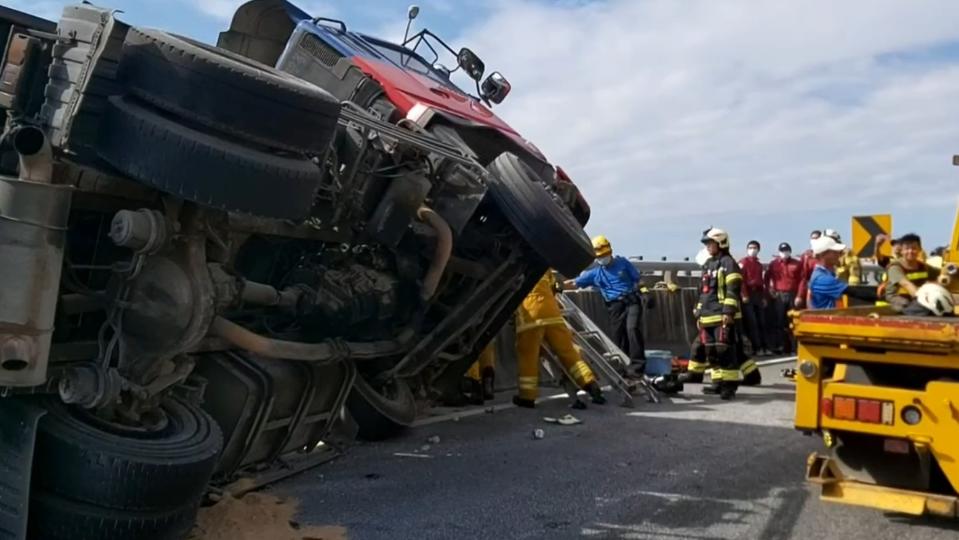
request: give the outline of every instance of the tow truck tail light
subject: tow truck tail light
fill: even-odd
[[[821,403],[821,416],[840,420],[889,425],[894,424],[895,414],[895,408],[893,402],[847,397],[835,396],[831,398],[822,398]]]
[[[869,400],[858,400],[857,405],[857,419],[862,422],[876,423],[880,423],[881,419],[881,404],[879,401]]]
[[[845,420],[856,420],[856,402],[855,398],[835,397],[834,400],[834,414],[836,419]]]
[[[882,408],[881,423],[887,425],[892,425],[894,422],[894,408],[893,403],[889,402],[882,402]]]

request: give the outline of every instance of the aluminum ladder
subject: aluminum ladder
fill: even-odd
[[[583,360],[587,363],[600,380],[604,381],[623,397],[623,406],[633,407],[633,393],[640,388],[645,392],[647,402],[660,403],[659,392],[643,377],[627,380],[624,376],[630,362],[629,358],[593,321],[582,312],[572,299],[563,294],[557,294],[556,297],[561,308],[564,319],[573,336],[574,343],[580,349]],[[560,364],[554,361],[555,366]],[[551,359],[556,359],[550,354]]]

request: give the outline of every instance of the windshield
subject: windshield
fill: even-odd
[[[421,57],[412,50],[366,37],[366,41],[379,53],[397,65],[409,70],[425,76],[438,83],[448,88],[456,90],[461,93],[465,94],[462,90],[457,87],[447,78],[444,75],[437,71]]]

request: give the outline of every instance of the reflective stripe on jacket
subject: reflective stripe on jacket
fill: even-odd
[[[711,258],[703,266],[699,300],[697,307],[699,322],[704,326],[715,326],[721,324],[723,315],[729,315],[735,318],[740,312],[740,303],[742,280],[742,275],[739,267],[735,260],[728,254],[722,254],[717,257]]]

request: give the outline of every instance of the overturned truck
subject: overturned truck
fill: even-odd
[[[240,7],[216,48],[172,33],[127,26],[112,11],[84,4],[66,8],[57,24],[0,7],[0,32],[6,38],[0,75],[0,109],[4,122],[0,158],[0,420],[3,426],[0,537],[58,539],[183,538],[208,487],[307,457],[337,429],[371,439],[387,437],[413,422],[417,401],[455,392],[466,369],[549,266],[569,275],[589,264],[592,248],[582,229],[590,209],[568,177],[490,110],[511,88],[469,49],[454,50],[426,29],[396,44],[350,31],[345,22],[311,16],[283,0],[255,0]],[[476,96],[452,83],[454,75],[476,83]],[[445,52],[455,61],[451,70],[438,62]]]

